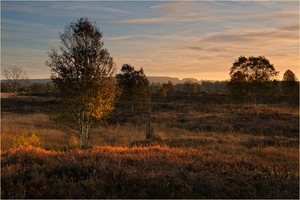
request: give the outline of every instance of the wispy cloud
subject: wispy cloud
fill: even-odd
[[[135,18],[131,18],[119,20],[114,21],[114,23],[138,24],[159,24],[177,22],[189,22],[206,21],[214,19],[214,16],[208,16],[206,12],[199,12],[199,2],[186,1],[186,2],[171,1],[171,2],[164,3],[152,6],[148,8],[148,12],[154,13],[157,15],[153,17],[141,17],[139,16]],[[197,9],[194,8],[195,4],[197,7]]]
[[[150,9],[163,13],[168,13],[166,14],[177,12],[182,12],[187,9],[191,8],[196,5],[195,2],[189,1],[170,1],[172,2],[168,2],[156,5],[150,7]]]
[[[149,18],[142,18],[136,19],[138,18],[132,19],[120,20],[114,21],[114,23],[118,23],[137,24],[159,24],[175,22],[189,22],[206,21],[211,20],[215,17],[201,17],[194,13],[189,13],[191,14],[179,15],[165,16],[161,17]]]
[[[200,40],[200,44],[202,42],[227,43],[232,43],[230,42],[239,43],[264,42],[264,43],[268,41],[274,42],[274,40],[283,43],[290,41],[293,42],[297,42],[298,38],[298,37],[297,33],[293,32],[286,31],[270,30],[252,30],[243,32],[225,33],[221,33],[211,34],[211,35]]]

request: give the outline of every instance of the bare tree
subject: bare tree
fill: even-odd
[[[8,82],[10,88],[15,94],[20,91],[20,89],[25,87],[27,86],[29,82],[28,77],[25,71],[22,67],[18,66],[11,66],[10,68],[3,71],[4,75],[6,78]]]
[[[80,145],[83,149],[88,147],[90,129],[100,123],[114,108],[114,102],[117,95],[117,91],[112,76],[114,72],[114,62],[107,49],[103,48],[102,35],[100,29],[86,18],[82,18],[77,21],[73,22],[66,26],[64,32],[60,33],[61,44],[58,49],[52,49],[48,52],[49,60],[46,61],[46,65],[51,68],[52,74],[51,79],[56,87],[60,90],[63,103],[60,112],[60,116],[64,119],[63,121],[72,127],[77,130],[77,135],[80,140]]]

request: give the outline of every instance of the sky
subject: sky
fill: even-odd
[[[229,80],[229,72],[232,65],[240,56],[265,56],[279,73],[278,79],[282,79],[284,72],[288,69],[292,70],[299,79],[299,1],[227,1],[200,0],[196,1],[61,1],[1,1],[1,71],[16,65],[23,67],[30,79],[49,78],[51,74],[49,68],[45,66],[45,62],[48,58],[46,52],[53,48],[58,48],[60,44],[59,35],[69,23],[76,21],[82,17],[86,17],[97,24],[103,34],[104,47],[108,49],[116,64],[116,73],[120,73],[121,66],[126,63],[131,65],[138,69],[143,68],[146,76],[166,76],[182,78],[195,78],[199,80]],[[4,78],[2,73],[0,78]]]

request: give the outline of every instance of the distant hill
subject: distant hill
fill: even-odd
[[[168,81],[170,81],[174,84],[183,83],[183,81],[178,78],[173,77],[161,76],[147,76],[147,78],[151,85],[151,83],[168,83]]]
[[[31,84],[34,83],[47,83],[52,81],[49,79],[29,79],[29,80]],[[6,80],[1,80],[1,83],[5,83],[8,81]]]
[[[51,79],[30,79],[28,80],[32,83],[46,83],[51,82]]]

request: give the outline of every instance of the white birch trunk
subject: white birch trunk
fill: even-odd
[[[87,117],[87,119],[85,129],[85,144],[84,145],[86,150],[88,148],[89,134],[89,117]]]

